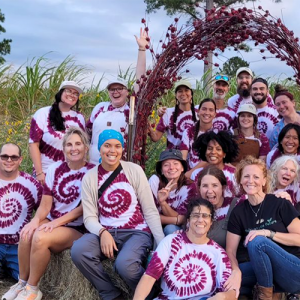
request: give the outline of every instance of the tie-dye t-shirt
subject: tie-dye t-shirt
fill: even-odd
[[[57,131],[51,126],[50,119],[50,112],[51,106],[40,108],[36,113],[35,113],[31,121],[30,133],[29,138],[29,143],[39,143],[39,147],[41,154],[41,159],[43,172],[46,173],[49,166],[53,163],[58,161],[62,162],[66,160],[62,148],[62,140],[64,136],[66,131]],[[85,121],[83,116],[81,113],[71,110],[68,112],[62,112],[62,116],[65,120],[64,123],[66,129],[72,126],[79,127],[83,130],[85,130]]]
[[[33,210],[36,209],[41,200],[42,192],[42,187],[39,182],[30,175],[23,172],[19,172],[19,176],[15,179],[10,181],[0,179],[0,244],[18,244],[19,240],[19,234],[24,226],[31,220]]]
[[[81,201],[81,185],[82,179],[88,170],[94,167],[94,164],[86,163],[81,169],[77,170],[71,170],[66,162],[58,162],[53,164],[49,167],[46,175],[44,189],[42,194],[54,197],[51,210],[47,217],[49,220],[53,220],[63,216],[78,207]],[[66,225],[71,226],[80,226],[83,224],[83,220],[82,216]]]
[[[139,201],[133,188],[127,178],[123,170],[122,170],[103,193],[98,201],[99,221],[101,225],[107,229],[111,229],[115,228],[122,229],[134,229],[146,231],[150,233],[150,230],[144,218]],[[100,188],[105,181],[112,173],[112,171],[106,171],[100,164],[98,167],[98,188]]]
[[[198,193],[197,190],[195,183],[191,182],[190,184],[182,186],[177,192],[175,188],[174,190],[170,191],[168,199],[166,201],[171,208],[181,215],[185,215],[187,211],[187,209],[188,201],[193,198],[197,196]],[[159,179],[157,175],[154,175],[149,178],[149,183],[154,197],[155,203],[157,207],[160,214],[162,213],[161,207],[157,198],[158,191],[159,185]]]
[[[153,255],[145,273],[157,280],[161,277],[161,285],[162,291],[156,299],[193,299],[198,300],[202,297],[210,297],[216,293],[225,291],[224,285],[231,273],[231,265],[228,257],[224,249],[220,247],[217,243],[211,240],[206,244],[194,244],[188,238],[185,232],[177,234],[170,234],[161,241]]]
[[[156,129],[157,130],[164,133],[166,130],[167,132],[167,148],[170,149],[174,148],[179,149],[179,148],[184,130],[194,125],[195,123],[193,120],[192,112],[191,110],[187,111],[183,111],[179,109],[178,108],[178,113],[176,123],[176,129],[175,133],[172,133],[172,129],[174,125],[174,117],[175,107],[171,108],[167,108],[167,109],[163,116],[161,117]]]

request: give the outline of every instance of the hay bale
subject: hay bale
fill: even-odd
[[[46,295],[48,299],[69,300],[79,299],[84,300],[102,300],[96,290],[91,284],[80,272],[72,262],[70,254],[70,250],[66,250],[58,254],[51,254],[51,259],[47,269],[40,283],[40,290]],[[113,270],[113,262],[109,260],[103,261],[103,266],[114,283],[122,292],[125,299],[132,299],[132,295],[130,295],[130,290],[124,282]]]

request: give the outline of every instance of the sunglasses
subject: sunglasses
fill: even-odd
[[[221,80],[221,79],[227,82],[229,81],[229,77],[225,75],[216,75],[215,78],[215,80]]]
[[[20,156],[13,155],[11,156],[4,154],[2,155],[0,155],[1,160],[6,161],[8,161],[10,157],[11,161],[18,161],[20,158]]]

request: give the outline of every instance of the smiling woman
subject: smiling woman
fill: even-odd
[[[63,162],[65,158],[62,147],[62,140],[68,127],[75,126],[85,130],[85,121],[83,115],[77,111],[73,110],[73,108],[78,109],[79,103],[79,96],[83,91],[75,81],[63,81],[58,92],[55,96],[55,101],[52,106],[42,108],[37,111],[34,115],[31,122],[29,141],[29,148],[30,154],[34,167],[34,173],[37,179],[43,184],[45,181],[45,175],[49,166],[55,162]]]
[[[103,269],[101,261],[106,257],[111,259],[115,258],[115,268],[119,275],[133,291],[144,271],[143,264],[146,260],[148,252],[152,247],[152,233],[157,244],[163,239],[163,233],[158,212],[155,206],[151,191],[145,175],[141,167],[135,164],[121,160],[124,141],[122,134],[112,129],[106,129],[101,132],[98,141],[98,147],[101,157],[101,163],[87,173],[83,180],[82,201],[83,206],[84,224],[90,233],[86,234],[73,245],[71,253],[73,261],[86,278],[94,285],[102,298],[107,299],[121,299],[121,292],[113,283],[107,273]]]
[[[186,215],[187,219],[186,224],[186,231],[170,235],[164,238],[154,253],[145,273],[141,279],[136,289],[133,300],[138,300],[146,298],[155,282],[161,278],[161,288],[162,290],[157,299],[234,299],[235,291],[233,290],[226,291],[224,284],[228,278],[231,272],[231,267],[226,252],[216,243],[208,238],[207,235],[211,227],[214,216],[214,210],[212,205],[209,201],[199,198],[191,201],[188,206]]]
[[[300,125],[291,123],[285,126],[281,131],[278,137],[278,142],[277,147],[275,147],[268,153],[266,163],[267,163],[267,167],[270,168],[270,165],[279,157],[283,155],[289,155],[294,156],[300,163]]]

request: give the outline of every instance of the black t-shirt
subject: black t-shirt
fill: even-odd
[[[245,201],[233,209],[233,210],[230,216],[227,230],[232,233],[242,237],[237,250],[237,259],[239,263],[251,260],[249,258],[247,249],[244,245],[245,238],[251,230],[269,229],[278,232],[286,233],[288,232],[287,228],[294,219],[300,215],[290,202],[282,198],[278,198],[272,194],[267,194],[264,199],[261,205],[251,206],[248,200]],[[288,252],[300,258],[300,247],[294,246],[288,246],[277,243],[277,244]],[[254,212],[258,214],[256,218]],[[251,210],[252,206],[253,211]]]

